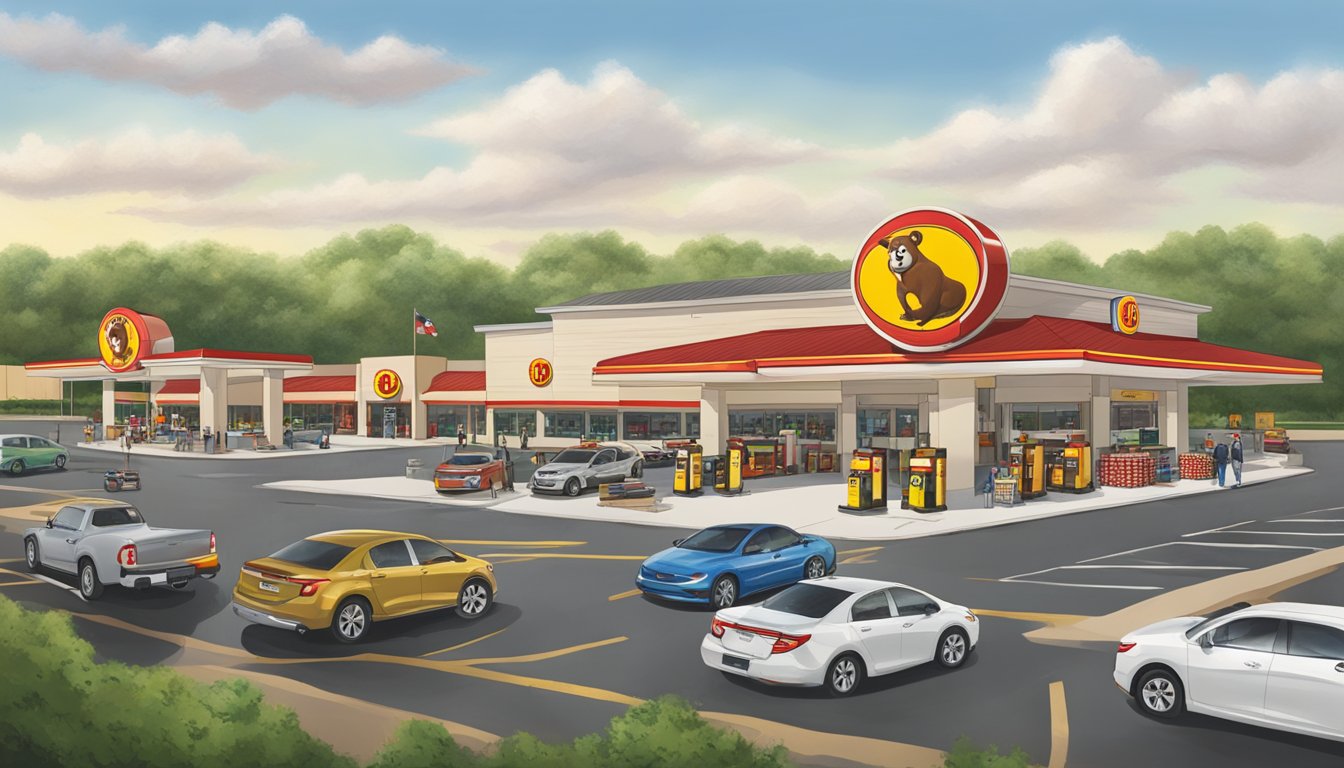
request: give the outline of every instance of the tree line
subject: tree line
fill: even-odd
[[[412,307],[436,321],[438,339],[421,339],[420,352],[457,358],[480,358],[484,340],[471,330],[474,325],[544,320],[533,308],[554,305],[586,294],[686,281],[848,269],[849,260],[801,246],[767,249],[759,243],[712,236],[686,242],[669,254],[656,254],[614,232],[546,236],[530,247],[513,270],[483,257],[473,257],[404,226],[389,226],[338,237],[300,256],[288,257],[202,241],[155,249],[135,241],[59,259],[31,246],[13,245],[0,252],[0,364],[97,354],[95,326],[108,309],[122,304],[169,320],[179,346],[309,353],[317,363],[349,362],[364,356],[410,353]],[[1150,250],[1123,250],[1099,264],[1065,241],[1013,252],[1014,272],[1210,304],[1215,309],[1199,319],[1202,340],[1322,363],[1329,383],[1344,370],[1344,336],[1337,331],[1344,314],[1344,238],[1278,237],[1264,225],[1250,224],[1229,230],[1208,226],[1194,233],[1174,232]],[[1192,395],[1192,412],[1273,409],[1300,418],[1337,418],[1344,414],[1344,389],[1328,384],[1249,388],[1201,388]]]

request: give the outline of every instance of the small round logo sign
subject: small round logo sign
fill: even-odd
[[[107,313],[101,323],[98,343],[103,363],[112,372],[122,372],[137,367],[146,337],[149,335],[142,317],[138,312],[124,308],[116,308]]]
[[[381,369],[374,374],[373,382],[375,393],[383,399],[391,399],[400,394],[402,387],[401,377],[395,371],[388,369]]]
[[[1006,295],[1009,270],[1008,254],[997,235],[982,223],[952,211],[935,208],[905,210],[874,229],[856,254],[852,271],[852,290],[855,303],[871,328],[900,348],[916,352],[940,351],[954,347],[974,337],[994,319]]]
[[[1135,297],[1127,295],[1113,299],[1111,303],[1111,317],[1113,330],[1130,336],[1138,331],[1140,319],[1139,305]]]
[[[535,387],[544,387],[551,383],[554,373],[553,367],[550,361],[543,358],[536,358],[529,363],[528,372],[529,380]]]

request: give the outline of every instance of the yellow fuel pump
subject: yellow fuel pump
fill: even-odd
[[[729,446],[726,455],[718,462],[715,469],[714,486],[717,493],[728,495],[741,494],[743,489],[742,464],[744,450],[740,447]]]
[[[918,512],[946,511],[946,448],[915,448],[909,460],[908,498],[909,508]]]
[[[847,504],[837,506],[840,511],[853,513],[874,510],[886,510],[886,482],[885,451],[881,449],[860,449],[853,453],[850,464],[850,471],[847,481]]]
[[[1017,480],[1020,497],[1024,500],[1045,496],[1045,487],[1046,475],[1044,463],[1044,446],[1038,443],[1020,442],[1010,446],[1010,471]]]
[[[701,494],[702,480],[702,461],[703,449],[701,445],[693,443],[678,449],[676,454],[673,492],[677,495],[694,496]]]
[[[1053,461],[1050,472],[1049,490],[1070,493],[1088,493],[1094,489],[1092,479],[1092,460],[1090,443],[1081,441],[1068,442],[1065,447],[1059,450]]]

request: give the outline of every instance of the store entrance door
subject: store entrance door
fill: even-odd
[[[370,404],[368,418],[368,436],[389,438],[396,437],[405,437],[409,435],[409,410],[407,406],[396,404]]]

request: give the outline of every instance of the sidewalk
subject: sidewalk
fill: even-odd
[[[429,481],[390,477],[321,481],[288,481],[269,483],[262,487],[299,491],[488,507],[505,513],[695,529],[723,523],[777,523],[828,538],[859,540],[898,540],[945,534],[1195,494],[1227,491],[1206,480],[1186,480],[1171,484],[1129,489],[1106,487],[1085,495],[1052,494],[1011,508],[974,506],[926,514],[895,508],[881,515],[850,515],[837,510],[846,492],[839,475],[829,474],[823,484],[761,490],[748,481],[748,492],[738,496],[720,496],[710,491],[699,497],[660,496],[664,511],[654,512],[599,506],[595,493],[588,493],[576,498],[531,496],[520,492],[498,500],[438,496]],[[1245,463],[1242,483],[1248,485],[1291,477],[1313,471],[1300,466],[1286,467],[1282,456],[1265,456]]]
[[[323,450],[311,443],[297,443],[294,449],[279,446],[274,450],[230,449],[227,453],[207,454],[199,450],[192,452],[176,452],[171,444],[135,443],[131,450],[132,456],[146,456],[188,459],[222,459],[226,460],[267,459],[311,455],[411,447],[429,447],[456,444],[446,439],[418,440],[403,438],[384,439],[350,435],[332,435],[330,448]],[[69,447],[113,453],[120,455],[126,454],[119,441],[102,441],[93,443],[69,443]],[[197,447],[201,447],[201,440],[196,440]]]

